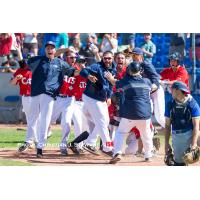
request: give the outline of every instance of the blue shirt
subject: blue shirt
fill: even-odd
[[[172,113],[172,109],[176,109],[175,108],[178,104],[173,100],[167,103],[166,107],[165,108],[165,116],[171,119],[172,125],[172,130],[182,130],[182,129],[186,130],[193,129],[192,119],[190,119],[191,120],[186,119],[189,118],[186,116],[190,115],[191,117],[199,117],[200,115],[200,108],[198,104],[195,99],[191,96],[190,96],[185,104],[187,109],[189,113],[188,115],[186,112],[185,116],[183,113],[179,113],[177,108],[175,117],[173,117],[171,113]]]
[[[88,80],[87,83],[86,90],[85,88],[84,94],[94,99],[101,101],[105,101],[109,98],[111,98],[112,92],[112,86],[110,82],[104,77],[104,73],[109,71],[111,74],[115,75],[116,73],[116,69],[113,63],[112,66],[108,68],[105,66],[103,62],[99,62],[81,70],[80,75],[86,78],[90,75],[96,76],[98,80],[96,83],[92,83],[92,82]]]
[[[37,57],[33,57],[28,60],[28,65],[32,72],[31,92],[31,96],[35,96],[45,93],[43,94],[48,94],[52,96],[56,96],[62,84],[63,80],[65,74],[69,76],[73,76],[75,69],[71,67],[65,62],[58,58],[54,58],[53,60],[49,60],[46,56],[35,56]]]
[[[150,98],[151,84],[150,80],[146,78],[142,78],[141,76],[131,76],[127,74],[124,78],[116,82],[116,87],[117,89],[122,88],[123,92],[122,98],[120,106],[120,117],[133,120],[143,120],[150,119],[151,117],[151,107]]]
[[[143,71],[143,74],[142,75],[147,78],[151,80],[150,81],[159,87],[160,83],[159,85],[160,76],[156,71],[152,63],[150,63],[145,61],[141,63],[141,67]]]

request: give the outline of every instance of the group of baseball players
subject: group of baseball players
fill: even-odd
[[[170,134],[172,134],[172,146],[174,154],[174,165],[179,166],[185,165],[184,160],[182,158],[185,152],[188,148],[196,148],[199,131],[199,123],[200,109],[197,103],[189,93],[188,82],[188,74],[184,67],[180,66],[178,54],[170,55],[169,59],[170,67],[166,69],[159,75],[152,64],[143,60],[143,51],[136,47],[130,51],[131,60],[127,65],[125,53],[120,52],[115,55],[110,51],[105,51],[101,61],[88,66],[86,65],[85,61],[77,62],[79,55],[69,49],[65,49],[66,58],[63,61],[56,50],[54,42],[48,41],[45,45],[45,56],[37,56],[27,59],[23,59],[19,49],[18,51],[20,63],[20,67],[13,76],[10,82],[14,85],[19,84],[22,101],[23,109],[25,113],[27,122],[27,129],[26,138],[24,143],[17,151],[22,152],[26,150],[34,143],[36,144],[36,155],[39,159],[43,157],[43,149],[51,132],[51,126],[61,115],[61,122],[62,134],[60,144],[60,151],[62,156],[68,156],[68,147],[76,154],[84,153],[86,151],[99,156],[99,150],[111,157],[110,164],[114,164],[121,160],[123,154],[132,154],[143,153],[145,162],[151,162],[154,155],[153,138],[154,134],[152,122],[152,113],[154,113],[155,118],[161,127],[165,128],[165,154],[171,149],[169,142]],[[171,97],[165,108],[165,96],[164,89],[166,86],[169,90]],[[68,142],[72,122],[73,120],[75,138],[72,142]],[[99,136],[100,138],[100,146],[98,150],[97,146],[97,141]]]

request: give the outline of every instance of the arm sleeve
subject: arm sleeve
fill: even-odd
[[[80,75],[85,78],[89,77],[87,76],[91,74],[92,75],[97,76],[98,72],[98,68],[97,64],[94,64],[92,65],[82,69],[80,72]]]
[[[118,80],[120,81],[116,81],[116,89],[118,89],[123,87],[122,80]]]
[[[176,80],[179,81],[181,81],[185,83],[188,78],[188,74],[186,70],[185,69],[181,69],[183,70],[180,70],[177,74]]]
[[[151,63],[144,62],[143,61],[142,66],[144,70],[144,72],[147,77],[148,78],[149,78],[151,82],[155,84],[159,87],[160,84],[159,83],[160,76],[156,71],[154,67]]]
[[[200,109],[199,105],[195,102],[193,106],[192,105],[192,110],[191,115],[192,117],[196,117],[200,116]]]
[[[168,102],[165,106],[165,117],[171,118],[170,117],[170,112],[171,102]]]

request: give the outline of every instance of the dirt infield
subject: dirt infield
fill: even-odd
[[[24,153],[20,153],[20,154],[15,150],[2,149],[1,151],[0,149],[0,158],[9,159],[17,161],[21,161],[26,163],[30,163],[37,166],[52,166],[59,165],[57,166],[78,165],[92,165],[103,166],[107,165],[114,166],[109,164],[110,157],[102,153],[100,156],[93,155],[89,153],[85,152],[84,154],[79,155],[75,155],[71,152],[70,151],[68,156],[61,156],[59,150],[44,150],[44,158],[40,159],[36,158],[35,151],[36,150],[28,150],[28,151]],[[163,156],[160,154],[158,154],[151,163],[146,163],[143,158],[134,156],[127,156],[123,157],[121,161],[114,165],[125,166],[162,166],[164,165],[163,160]]]
[[[153,162],[148,163],[144,162],[144,158],[133,156],[124,156],[121,161],[114,165],[109,164],[110,157],[102,153],[100,156],[93,155],[87,152],[83,154],[79,155],[75,155],[71,152],[70,151],[68,156],[61,156],[59,150],[44,150],[44,157],[45,158],[41,159],[36,158],[35,151],[36,150],[28,150],[27,152],[19,154],[16,150],[1,149],[0,152],[0,158],[9,159],[16,161],[19,161],[32,164],[32,165],[41,166],[68,166],[75,165],[79,166],[84,165],[105,166],[107,165],[112,166],[165,166],[164,162],[163,161],[163,154],[159,153],[154,157]],[[200,165],[199,161],[198,163],[194,164],[196,166],[200,166]]]

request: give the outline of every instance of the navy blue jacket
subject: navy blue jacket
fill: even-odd
[[[104,73],[109,71],[111,73],[114,75],[116,74],[116,69],[114,64],[109,68],[106,67],[103,62],[99,62],[81,70],[80,75],[86,78],[90,75],[96,76],[98,80],[96,83],[92,83],[92,82],[88,80],[87,83],[86,90],[85,88],[84,94],[94,99],[101,101],[106,101],[106,99],[111,98],[112,92],[112,86],[110,82],[104,77]]]
[[[143,72],[143,76],[149,79],[150,79],[150,81],[159,87],[160,83],[159,85],[160,76],[156,71],[153,65],[151,65],[153,64],[145,61],[141,63],[142,70]]]
[[[122,79],[116,82],[116,87],[117,89],[121,88],[122,90],[122,97],[120,105],[120,117],[133,120],[143,120],[150,119],[151,117],[151,108],[150,97],[151,85],[152,85],[149,79],[145,78],[143,78],[139,75],[140,76],[131,76],[127,74],[126,75],[123,79]]]
[[[55,97],[59,91],[60,88],[62,84],[64,75],[73,76],[75,69],[67,64],[67,63],[58,58],[54,58],[53,60],[49,60],[46,56],[35,56],[37,57],[33,57],[28,60],[28,65],[32,72],[31,92],[31,96],[36,96],[42,94],[48,94],[53,97]]]

